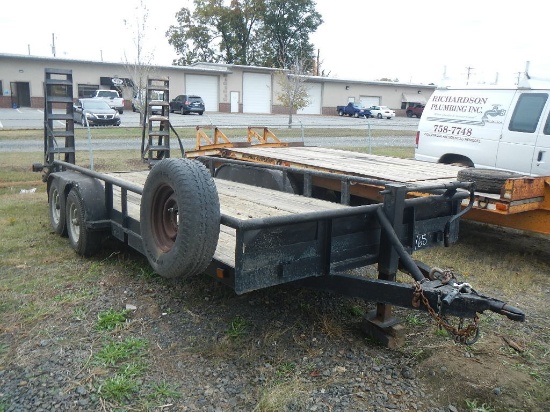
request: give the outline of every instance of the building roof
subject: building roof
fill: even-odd
[[[200,62],[187,66],[183,66],[171,65],[167,66],[163,65],[155,66],[161,69],[177,70],[214,74],[230,74],[233,70],[238,69],[245,71],[266,72],[275,72],[281,69],[256,66],[236,65],[232,64],[218,63]],[[421,84],[405,83],[386,81],[375,81],[351,79],[343,79],[330,77],[312,76],[304,76],[307,82],[327,82],[356,84],[379,85],[391,85],[405,87],[418,88],[418,87],[435,89],[437,85],[431,84]],[[87,60],[73,59],[58,57],[11,54],[0,53],[0,59],[14,59],[31,60],[47,62],[51,61],[68,63],[91,64],[116,65],[134,64],[129,62],[111,62],[92,60]]]

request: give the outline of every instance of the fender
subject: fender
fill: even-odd
[[[90,223],[107,219],[108,215],[105,203],[105,190],[103,184],[97,179],[72,171],[64,171],[49,174],[47,185],[49,194],[49,189],[55,178],[59,183],[60,191],[63,195],[63,201],[66,201],[68,195],[71,189],[75,188],[79,193],[84,202],[84,206],[86,211],[87,221]]]

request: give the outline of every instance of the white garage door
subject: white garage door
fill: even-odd
[[[218,98],[218,76],[193,75],[185,75],[185,82],[186,94],[197,95],[201,96],[204,101],[206,111],[212,111],[216,112],[219,111]]]
[[[271,74],[251,73],[243,73],[243,113],[271,113]]]
[[[378,96],[360,96],[360,104],[364,107],[368,107],[380,105],[380,97]]]
[[[309,105],[297,111],[298,114],[321,114],[322,93],[321,92],[322,88],[321,84],[317,83],[305,83],[305,85],[308,89],[308,95]]]

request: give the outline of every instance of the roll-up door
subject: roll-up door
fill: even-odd
[[[304,83],[308,90],[308,96],[309,104],[305,107],[297,111],[298,114],[321,114],[322,94],[322,85],[319,83]]]
[[[376,106],[380,105],[380,97],[376,96],[360,96],[360,103],[363,107],[367,107]]]
[[[243,73],[243,113],[271,113],[271,74],[253,73]]]
[[[219,111],[218,92],[218,76],[194,75],[187,74],[185,77],[186,94],[193,95],[197,95],[201,96],[205,104],[205,111]]]

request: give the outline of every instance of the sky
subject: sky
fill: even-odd
[[[396,79],[405,83],[462,85],[467,84],[514,84],[529,62],[529,72],[532,76],[550,78],[550,53],[546,52],[547,18],[539,0],[508,1],[478,0],[462,0],[458,2],[427,0],[400,0],[384,1],[358,0],[346,1],[316,0],[317,10],[325,21],[310,37],[320,55],[321,67],[331,77],[342,79],[368,81],[384,78]],[[56,57],[114,62],[133,61],[135,52],[134,29],[141,1],[149,9],[148,26],[144,47],[154,55],[153,63],[161,65],[170,65],[177,56],[165,37],[168,27],[176,23],[175,14],[183,7],[192,7],[192,0],[121,0],[117,1],[95,0],[90,3],[65,0],[42,1],[36,0],[20,0],[3,3],[0,18],[0,53],[19,54],[52,57],[54,44]]]

